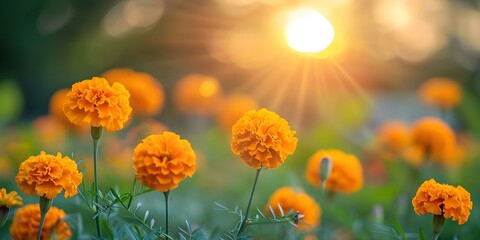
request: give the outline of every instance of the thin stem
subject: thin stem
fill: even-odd
[[[165,231],[166,235],[168,235],[168,231],[169,227],[168,223],[169,221],[169,209],[168,205],[169,201],[169,195],[170,191],[165,191],[167,192],[162,192],[164,193],[165,201],[166,216],[165,219],[166,224],[165,225]]]
[[[40,212],[40,222],[37,234],[36,240],[40,240],[41,235],[43,226],[44,224],[45,219],[46,215],[46,213]]]
[[[40,240],[42,231],[47,213],[51,207],[52,203],[53,203],[53,199],[43,198],[45,197],[40,197],[39,201],[40,215],[40,221],[38,230],[36,238],[36,240]]]
[[[94,197],[95,213],[96,219],[95,217],[96,224],[97,234],[99,238],[102,238],[102,236],[100,224],[100,219],[98,205],[99,201],[98,196],[99,187],[98,189],[97,168],[97,160],[99,141],[102,134],[103,128],[101,127],[91,127],[91,134],[93,141],[93,146],[94,174]]]
[[[244,218],[243,219],[238,232],[237,233],[237,237],[240,236],[246,226],[246,223],[248,216],[251,204],[256,186],[258,178],[263,167],[263,166],[258,169],[257,170],[253,186],[252,190],[247,207]]]

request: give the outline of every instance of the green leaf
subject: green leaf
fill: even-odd
[[[406,237],[404,232],[401,226],[395,218],[391,218],[391,220],[395,227],[398,232],[400,233],[401,237],[402,240],[406,240]]]
[[[422,240],[426,240],[422,227],[421,229],[420,227],[419,232],[419,239]]]

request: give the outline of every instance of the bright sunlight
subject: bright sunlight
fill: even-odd
[[[311,8],[300,8],[291,13],[285,30],[288,44],[293,50],[304,53],[319,53],[326,49],[332,42],[335,36],[335,32],[333,27],[329,20],[316,10]]]

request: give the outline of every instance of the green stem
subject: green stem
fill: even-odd
[[[97,168],[97,158],[99,142],[101,136],[103,131],[103,127],[91,127],[91,134],[93,141],[93,146],[94,174],[94,197],[95,213],[96,219],[95,217],[96,224],[97,234],[99,238],[102,238],[102,236],[100,224],[98,205],[99,200],[98,197],[98,193],[99,187],[98,189]]]
[[[241,224],[238,232],[237,233],[237,237],[240,236],[246,226],[246,223],[248,216],[251,204],[256,186],[258,179],[258,178],[263,167],[262,165],[257,171],[256,174],[252,190],[247,207],[244,217]]]
[[[169,195],[170,191],[165,191],[167,192],[162,192],[164,193],[165,201],[166,216],[165,219],[166,224],[165,225],[165,231],[166,235],[168,235],[168,231],[169,227],[168,223],[169,221],[169,209],[168,205],[169,199]]]
[[[38,230],[36,238],[36,240],[40,240],[43,227],[45,221],[46,215],[52,205],[53,199],[43,198],[45,197],[40,197],[39,205],[40,209],[40,221]]]

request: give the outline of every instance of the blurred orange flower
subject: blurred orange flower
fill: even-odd
[[[447,78],[440,77],[436,77],[428,80],[421,85],[419,89],[419,94],[422,100],[428,105],[432,106],[436,106],[444,108],[451,108],[457,106],[461,100],[462,96],[462,90],[460,85],[455,80]]]
[[[214,77],[197,74],[191,74],[184,77],[177,81],[174,90],[174,102],[179,111],[183,113],[206,115],[215,115],[220,107],[220,103],[223,97],[222,91],[218,82]]]
[[[332,161],[333,168],[332,169],[331,174],[326,181],[325,188],[332,192],[340,192],[350,194],[359,191],[363,185],[363,169],[361,163],[354,155],[348,154],[336,149],[331,149],[329,150],[320,150],[313,154],[308,161],[305,176],[307,181],[315,186],[320,187],[321,185],[320,167],[321,161],[324,157],[329,157]]]
[[[50,199],[52,199],[58,195],[62,190],[65,190],[64,197],[66,198],[71,197],[77,194],[77,188],[82,180],[82,173],[78,172],[76,163],[68,157],[62,157],[61,153],[59,153],[55,156],[48,154],[47,155],[43,150],[40,155],[30,157],[20,165],[18,174],[15,179],[17,184],[24,193],[30,195],[36,195]]]
[[[230,96],[225,99],[220,110],[218,117],[218,122],[221,127],[226,130],[231,131],[232,127],[239,118],[247,111],[257,109],[258,105],[256,101],[252,98],[250,96],[246,95],[235,94]]]
[[[303,192],[297,191],[290,187],[283,187],[278,189],[271,195],[269,200],[264,210],[264,212],[271,215],[270,206],[274,211],[277,216],[281,216],[281,212],[278,205],[280,205],[285,215],[292,209],[294,213],[297,212],[303,216],[299,221],[297,225],[300,229],[305,230],[310,230],[318,226],[320,219],[321,214],[321,210],[320,206],[316,203],[312,197]]]
[[[67,127],[72,128],[78,128],[78,127],[68,120],[63,110],[65,102],[66,102],[67,96],[69,89],[58,89],[51,97],[49,103],[49,115],[50,115],[57,120]]]
[[[40,209],[39,204],[31,204],[23,207],[16,211],[12,225],[10,227],[10,233],[13,240],[35,239],[38,231],[40,220]],[[69,239],[72,235],[69,227],[65,221],[66,213],[62,210],[54,206],[52,206],[46,214],[45,220],[40,239],[43,240],[60,239]]]
[[[54,117],[50,115],[43,115],[45,116],[40,116],[34,119],[32,123],[33,128],[37,137],[43,145],[42,147],[54,147],[59,150],[61,145],[65,143],[65,137],[66,129],[64,124],[63,124]]]
[[[114,131],[122,129],[129,118],[130,114],[132,110],[129,104],[130,94],[122,84],[118,83],[113,83],[111,87],[108,82],[103,78],[94,77],[91,79],[82,81],[74,84],[71,90],[67,95],[67,99],[63,109],[65,114],[70,121],[76,125],[84,126],[87,125],[94,127],[104,127],[109,131]]]
[[[159,134],[163,132],[168,130],[168,127],[164,124],[154,119],[143,119],[139,124],[128,131],[127,136],[128,142],[133,143],[137,143],[141,141],[143,139],[150,135]]]
[[[230,142],[233,153],[240,156],[248,165],[259,170],[263,165],[264,169],[275,168],[284,163],[285,159],[295,151],[297,145],[298,139],[294,136],[296,132],[291,130],[287,121],[275,113],[264,108],[258,111],[252,110],[245,113],[232,127],[232,137]]]
[[[408,147],[411,141],[410,137],[410,132],[408,127],[405,123],[397,121],[391,121],[393,122],[388,122],[380,126],[380,127],[377,131],[377,135],[380,146],[384,150],[384,154],[390,154],[394,156],[400,156]]]
[[[130,104],[133,109],[133,114],[140,116],[145,116],[150,117],[156,115],[162,110],[165,100],[163,87],[159,81],[149,74],[144,72],[139,72],[126,68],[115,68],[103,73],[103,77],[111,84],[117,82],[122,84],[129,92],[131,96],[130,99]]]
[[[468,220],[473,204],[470,198],[470,193],[460,186],[454,187],[450,185],[437,183],[434,179],[427,180],[419,187],[415,196],[412,200],[414,211],[419,215],[430,213],[437,215],[442,215],[446,218],[451,218],[459,224],[463,224]]]
[[[6,189],[4,188],[0,188],[0,207],[3,207],[10,208],[13,206],[20,206],[23,204],[22,199],[17,193],[16,191],[12,191],[7,194]]]
[[[455,162],[460,160],[460,152],[456,145],[456,139],[453,131],[446,123],[439,119],[431,117],[419,119],[412,128],[412,147],[411,152],[414,152],[415,158],[420,158],[413,161],[416,162],[421,162],[429,159],[444,164]]]
[[[192,177],[196,169],[196,156],[190,144],[187,140],[182,139],[176,134],[172,132],[163,132],[162,134],[152,135],[144,139],[141,143],[136,146],[133,156],[134,167],[137,178],[142,184],[152,189],[162,192],[166,192],[179,186],[177,185],[188,176]]]

